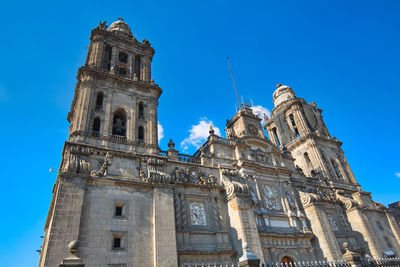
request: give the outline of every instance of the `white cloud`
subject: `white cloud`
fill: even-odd
[[[265,113],[270,119],[271,113],[267,108],[266,108],[260,105],[256,105],[258,106],[252,106],[251,108],[254,114],[261,119],[262,119],[261,124],[262,122],[262,126],[265,122],[264,115]]]
[[[158,122],[158,126],[157,124],[158,130],[158,142],[160,142],[160,141],[164,136],[164,130],[161,124]]]
[[[400,173],[395,173],[395,176],[399,178],[400,178]]]
[[[190,135],[183,140],[180,144],[184,151],[188,149],[190,145],[191,145],[197,148],[208,138],[210,125],[212,125],[214,130],[215,134],[220,136],[221,134],[219,128],[214,126],[213,122],[209,120],[206,118],[201,118],[198,124],[196,125],[192,125],[191,129],[189,131]]]

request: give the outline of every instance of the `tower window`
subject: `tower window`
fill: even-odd
[[[277,132],[277,130],[278,129],[274,128],[272,130],[277,144],[280,149],[281,146]]]
[[[104,96],[102,92],[100,92],[97,94],[96,101],[96,110],[100,110],[102,106],[103,102],[103,98]]]
[[[100,118],[98,117],[96,117],[93,122],[92,132],[92,136],[96,136],[97,137],[99,136],[100,128]]]
[[[312,167],[312,164],[309,156],[307,152],[306,152],[302,155],[304,155],[305,160],[308,167]]]
[[[106,70],[110,70],[111,66],[112,47],[108,45],[106,45],[104,53],[104,57],[103,66]]]
[[[119,53],[118,57],[120,62],[125,63],[129,62],[128,61],[128,55],[124,52],[119,52]]]
[[[113,124],[112,135],[115,136],[120,136],[124,137],[126,132],[126,114],[124,110],[120,108],[114,112]]]
[[[138,118],[143,119],[144,117],[144,106],[143,102],[140,102],[138,108]]]
[[[139,126],[138,129],[138,138],[139,142],[143,142],[144,140],[144,128],[143,126]]]
[[[138,80],[142,79],[141,78],[140,75],[140,67],[141,59],[139,55],[137,55],[135,56],[134,65],[134,77],[135,75]]]
[[[118,71],[119,75],[124,76],[128,75],[127,74],[127,69],[124,65],[120,65],[118,68]]]
[[[343,179],[343,177],[339,169],[339,167],[337,163],[334,159],[331,159],[331,163],[334,169],[335,173],[338,178]]]
[[[291,122],[292,126],[296,126],[294,119],[294,117],[292,113],[291,115],[290,113],[289,118]]]

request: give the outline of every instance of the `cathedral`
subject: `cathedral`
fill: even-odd
[[[313,102],[309,103],[297,96],[291,87],[279,84],[273,94],[274,109],[269,117],[265,116],[265,125],[245,103],[226,123],[226,138],[218,136],[210,126],[208,138],[193,155],[180,154],[170,139],[167,151],[158,147],[157,108],[162,90],[151,78],[151,63],[155,51],[146,39],[141,42],[134,37],[127,23],[121,19],[108,26],[103,22],[91,32],[90,45],[85,63],[78,71],[74,97],[67,119],[70,124],[68,140],[64,144],[62,159],[44,229],[45,233],[38,267],[67,266],[68,262],[75,261],[85,267],[165,267],[192,266],[196,264],[237,264],[246,254],[259,259],[261,267],[273,262],[291,263],[299,261],[339,260],[345,252],[344,243],[364,258],[400,257],[400,228],[392,212],[383,205],[373,201],[370,192],[363,191],[353,173],[337,138],[331,136],[324,122],[321,109]]]

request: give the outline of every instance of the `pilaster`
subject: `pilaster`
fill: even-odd
[[[154,194],[153,208],[154,214],[154,238],[154,267],[174,267],[178,266],[178,262],[176,241],[175,222],[174,199],[173,188],[168,188],[154,187]]]

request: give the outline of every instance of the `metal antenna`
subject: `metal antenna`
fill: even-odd
[[[231,67],[228,55],[227,57],[228,65],[229,65],[230,73],[231,74],[234,87],[238,102],[239,106],[239,110],[241,105],[237,90],[235,83],[234,78]]]

